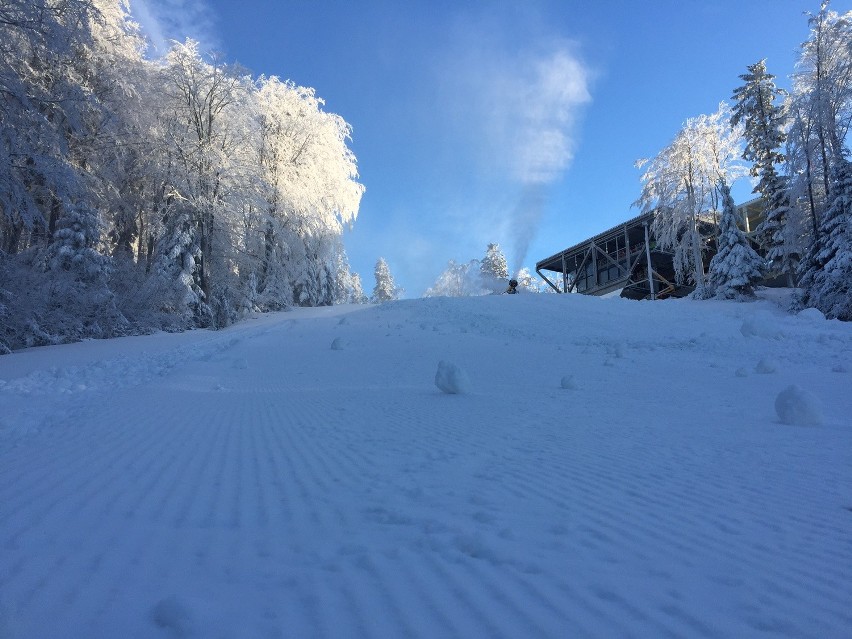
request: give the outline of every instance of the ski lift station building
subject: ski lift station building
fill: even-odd
[[[621,296],[632,299],[663,299],[669,297],[681,297],[691,292],[694,287],[676,283],[672,252],[661,250],[654,236],[652,225],[654,213],[649,212],[633,218],[597,235],[538,262],[535,268],[540,277],[558,293],[578,293],[601,296],[621,290]],[[763,204],[759,197],[737,206],[737,210],[741,217],[741,227],[750,235],[762,220]],[[712,249],[703,264],[706,271],[713,253]],[[713,225],[707,224],[703,232],[709,232]]]

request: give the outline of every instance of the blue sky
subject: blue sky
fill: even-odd
[[[818,0],[532,0],[492,2],[357,0],[294,0],[274,2],[255,0],[131,0],[132,10],[156,43],[191,36],[258,74],[273,75],[315,88],[329,111],[340,114],[353,128],[352,144],[366,190],[358,219],[344,238],[352,267],[361,274],[366,292],[372,291],[374,263],[382,255],[408,297],[419,297],[450,261],[483,257],[488,242],[499,242],[512,267],[527,266],[637,214],[631,205],[641,191],[636,159],[653,156],[672,139],[686,118],[715,111],[720,101],[728,100],[746,66],[763,58],[781,86],[787,86],[798,46],[808,35],[806,11],[818,12]],[[734,189],[735,200],[749,199],[751,186],[744,182]],[[835,0],[831,7],[840,13],[851,9],[852,1]]]

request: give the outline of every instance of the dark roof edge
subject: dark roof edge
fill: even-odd
[[[552,261],[560,257],[561,255],[573,252],[581,247],[597,240],[627,226],[632,226],[646,218],[652,219],[654,212],[650,211],[642,214],[618,224],[605,231],[558,252],[549,257],[539,261],[535,264],[537,269],[541,264]]]

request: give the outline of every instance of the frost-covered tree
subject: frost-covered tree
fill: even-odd
[[[646,168],[641,178],[644,184],[641,196],[634,205],[640,206],[643,213],[654,212],[653,229],[658,242],[665,249],[673,251],[675,272],[678,282],[689,281],[695,286],[697,297],[704,295],[704,279],[703,256],[707,243],[700,231],[701,224],[716,224],[720,194],[717,187],[720,181],[730,184],[744,173],[741,145],[742,125],[732,126],[730,122],[730,108],[723,102],[716,113],[689,119],[671,143],[650,160],[639,160],[637,166]]]
[[[322,271],[342,274],[339,264],[346,256],[339,238],[344,227],[352,224],[356,218],[364,187],[357,182],[358,173],[355,157],[346,145],[352,131],[341,117],[323,111],[323,102],[312,89],[281,81],[274,77],[257,80],[256,98],[258,109],[258,160],[261,172],[263,202],[260,208],[252,211],[252,220],[245,223],[256,229],[252,254],[257,255],[258,290],[267,305],[305,304],[307,299],[328,305],[337,299],[333,286],[322,289],[329,295],[319,294],[317,275],[309,276],[302,260],[325,260]]]
[[[438,277],[433,285],[424,293],[424,297],[463,297],[484,295],[494,292],[501,292],[505,287],[504,283],[500,285],[499,290],[494,290],[495,283],[492,287],[483,284],[484,279],[481,269],[481,262],[475,258],[465,263],[458,263],[454,260],[449,261],[446,268]]]
[[[733,126],[744,123],[743,134],[746,142],[742,158],[751,162],[750,174],[759,180],[753,192],[761,194],[764,202],[764,219],[756,230],[756,237],[775,271],[786,274],[792,285],[792,275],[795,270],[794,249],[789,245],[787,223],[790,207],[786,181],[777,168],[786,160],[781,150],[786,138],[784,131],[785,119],[783,106],[775,101],[785,93],[774,85],[774,76],[766,72],[765,59],[747,67],[748,73],[739,76],[745,83],[733,91],[734,105],[732,109],[731,120]]]
[[[515,279],[518,281],[518,288],[523,291],[534,293],[556,293],[553,289],[530,271],[528,267],[523,267],[518,272]]]
[[[763,277],[763,260],[751,246],[745,234],[738,226],[738,215],[728,186],[723,183],[719,186],[722,196],[722,211],[717,242],[718,250],[709,264],[709,285],[716,296],[729,299],[751,296],[755,287]]]
[[[508,278],[508,268],[505,256],[497,243],[489,243],[487,247],[486,253],[480,264],[480,271],[483,275],[494,278]]]
[[[818,14],[809,14],[810,37],[802,44],[793,79],[793,92],[789,105],[792,121],[787,154],[793,169],[792,201],[802,202],[810,222],[811,241],[815,241],[821,227],[821,217],[832,201],[831,184],[831,169],[834,162],[848,150],[847,137],[852,119],[852,50],[848,44],[852,39],[852,11],[842,15],[830,10],[829,0],[823,0]]]
[[[201,324],[218,325],[222,319],[212,306],[220,308],[228,304],[223,297],[230,283],[229,253],[236,245],[231,222],[232,212],[239,209],[246,194],[243,168],[245,163],[244,146],[247,137],[241,129],[244,121],[239,111],[248,87],[238,71],[216,61],[208,62],[202,59],[197,42],[188,40],[184,43],[175,43],[167,55],[162,75],[165,111],[162,116],[168,119],[168,149],[174,160],[173,182],[170,186],[170,196],[179,203],[179,210],[165,224],[165,242],[173,246],[199,246],[195,257],[186,251],[161,253],[162,257],[172,256],[192,280],[191,289],[199,294],[193,311]]]
[[[83,112],[89,107],[74,60],[74,48],[91,44],[90,21],[95,9],[92,2],[49,2],[45,0],[11,0],[3,3],[0,17],[0,178],[0,249],[13,254],[36,245],[50,243],[64,204],[80,199],[85,192],[83,172],[70,156],[69,141],[83,132]]]
[[[239,69],[201,54],[196,42],[175,44],[164,60],[145,59],[143,41],[129,17],[126,0],[9,0],[0,6],[0,328],[0,349],[164,328],[171,330],[202,325],[223,326],[247,309],[268,310],[296,304],[327,304],[363,298],[358,277],[350,271],[341,239],[343,228],[355,221],[362,193],[355,158],[348,147],[350,128],[341,117],[325,112],[314,91],[272,78],[253,79]]]
[[[497,243],[489,243],[486,250],[486,253],[480,263],[480,271],[481,287],[495,293],[500,292],[505,287],[505,283],[508,277],[508,268],[506,258]]]
[[[819,308],[827,317],[851,321],[852,317],[852,163],[842,157],[834,165],[831,177],[834,195],[831,205],[822,219],[817,240],[814,244],[806,262],[806,269],[801,277],[802,305]]]
[[[361,279],[359,274],[352,271],[348,259],[342,249],[336,254],[336,275],[335,279],[336,287],[336,293],[332,303],[339,304],[364,304],[369,301],[363,291]]]
[[[388,265],[384,258],[379,258],[375,267],[375,285],[371,298],[373,303],[382,303],[399,299],[403,291],[397,287],[392,276]]]

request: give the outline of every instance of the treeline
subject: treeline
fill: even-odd
[[[763,60],[749,66],[741,77],[742,84],[733,91],[731,107],[723,103],[715,114],[688,119],[673,141],[652,159],[642,161],[644,188],[637,203],[644,212],[655,211],[654,232],[662,246],[673,251],[678,278],[696,285],[696,297],[748,295],[762,277],[781,277],[800,289],[794,306],[819,308],[827,317],[852,320],[852,169],[848,139],[852,111],[852,11],[840,16],[825,0],[816,14],[808,14],[809,37],[800,47],[789,93],[777,87]],[[762,197],[763,220],[752,236],[762,250],[762,258],[752,250],[745,235],[738,231],[728,187],[747,172],[758,182],[754,192]],[[702,267],[709,237],[698,229],[710,223],[720,230],[712,237],[719,249],[706,278]]]
[[[245,70],[202,55],[197,42],[176,43],[163,59],[147,60],[144,41],[121,0],[5,0],[0,7],[0,352],[25,346],[152,331],[225,326],[246,311],[363,300],[361,282],[350,270],[341,239],[343,227],[355,221],[364,187],[359,184],[355,157],[347,146],[351,129],[341,117],[326,112],[313,90],[271,77],[252,78]]]

